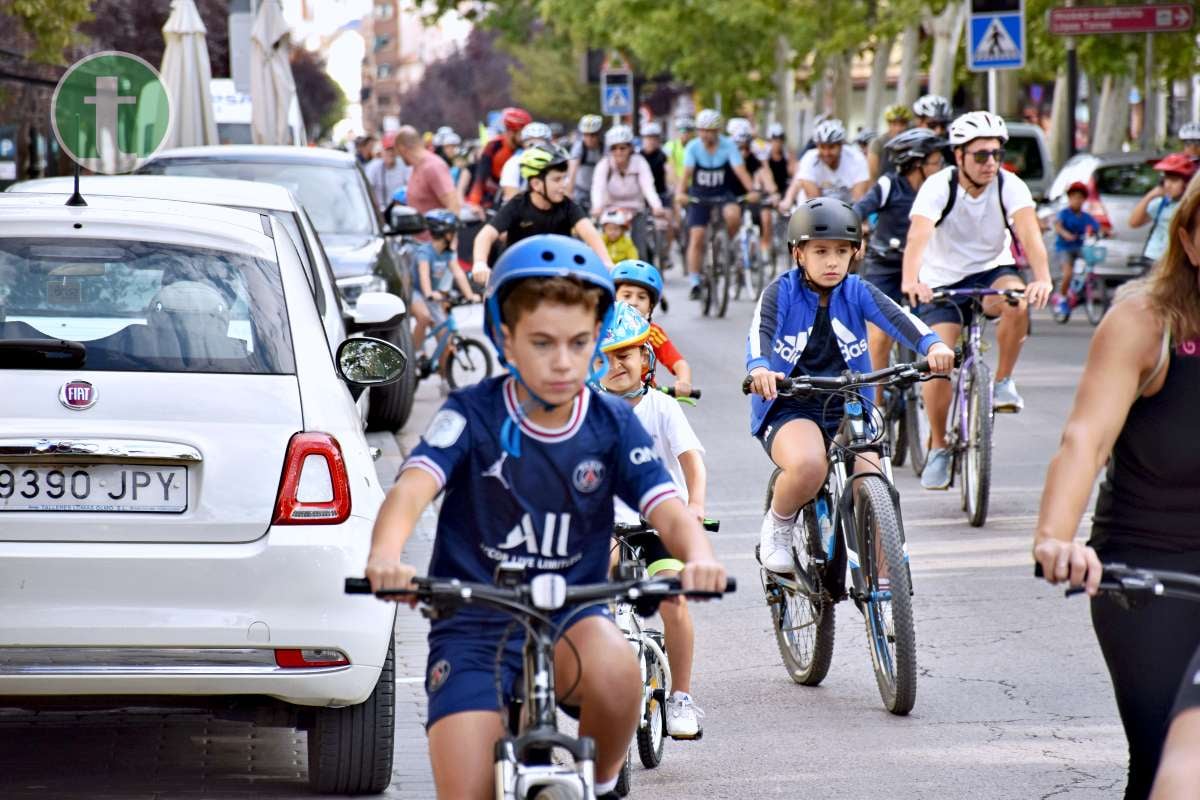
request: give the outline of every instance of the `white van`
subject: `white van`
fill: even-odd
[[[250,95],[238,92],[232,79],[211,79],[210,86],[219,144],[253,144],[251,131],[252,103]],[[302,146],[307,145],[307,138],[297,98],[293,98],[288,117],[289,121],[290,141],[281,143]]]

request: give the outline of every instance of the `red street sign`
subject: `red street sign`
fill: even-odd
[[[1161,5],[1128,5],[1093,7],[1070,7],[1052,8],[1049,12],[1049,30],[1051,34],[1061,35],[1143,33],[1182,31],[1191,30],[1194,20],[1194,12],[1191,4],[1165,4]]]

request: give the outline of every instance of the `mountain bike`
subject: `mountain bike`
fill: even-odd
[[[442,304],[445,314],[445,319],[432,328],[425,337],[425,343],[431,340],[435,343],[432,357],[424,354],[424,342],[415,364],[416,380],[420,381],[438,372],[443,373],[450,388],[454,389],[473,385],[490,377],[495,367],[490,349],[479,340],[460,335],[452,310],[471,303],[463,297],[456,296]]]
[[[689,203],[709,206],[709,220],[705,230],[705,238],[702,271],[701,294],[702,311],[704,316],[715,315],[722,318],[726,314],[730,297],[732,271],[734,263],[730,237],[723,218],[722,209],[727,203],[736,202],[731,198],[704,198],[690,197]]]
[[[927,378],[928,365],[924,360],[892,366],[869,373],[848,372],[839,377],[799,376],[777,380],[777,392],[782,398],[814,394],[844,400],[843,420],[837,437],[828,445],[829,470],[824,487],[800,512],[793,533],[793,572],[789,575],[760,570],[780,655],[792,680],[811,687],[820,684],[830,669],[835,635],[835,603],[851,599],[864,617],[871,657],[880,695],[888,712],[906,716],[914,706],[916,690],[916,642],[911,603],[912,585],[898,493],[893,482],[890,448],[882,432],[881,412],[856,390],[871,386],[901,387]],[[856,456],[878,464],[878,471],[852,473]],[[775,483],[781,471],[774,471],[766,494],[766,509],[770,510]],[[743,381],[743,392],[748,394],[751,378]]]
[[[721,593],[683,590],[677,579],[635,580],[568,586],[562,575],[544,572],[527,581],[524,566],[503,562],[498,568],[495,584],[425,577],[414,578],[415,590],[387,590],[375,593],[379,598],[413,597],[426,607],[422,612],[429,617],[445,618],[465,606],[480,606],[504,612],[522,624],[527,632],[523,653],[524,675],[522,698],[501,705],[507,708],[507,735],[495,743],[495,800],[595,800],[594,742],[590,737],[574,738],[558,731],[556,715],[558,709],[554,681],[554,647],[559,634],[569,625],[571,617],[559,627],[549,614],[571,608],[577,613],[590,606],[612,602],[635,602],[651,614],[657,601],[667,597],[717,598]],[[370,594],[372,589],[364,578],[346,578],[345,593]],[[558,764],[551,758],[555,750],[571,755],[572,764]],[[736,591],[736,580],[729,578],[725,592]]]
[[[740,201],[742,213],[741,225],[732,243],[733,255],[732,261],[735,274],[733,281],[734,300],[740,300],[745,289],[751,300],[757,300],[768,282],[766,278],[770,256],[761,251],[761,229],[756,216],[756,204]]]
[[[639,661],[642,681],[642,713],[635,739],[639,758],[646,769],[656,768],[662,761],[667,733],[665,706],[672,690],[671,670],[663,633],[642,620],[634,601],[624,600],[614,604],[614,620],[625,635]],[[636,538],[642,535],[656,535],[656,531],[643,520],[637,524],[615,524],[613,534],[619,554],[618,578],[622,580],[643,580],[648,579],[647,566]],[[719,530],[719,521],[706,519],[703,524],[706,531],[714,532]]]
[[[1107,256],[1107,247],[1093,243],[1083,245],[1079,257],[1075,259],[1074,269],[1066,297],[1067,305],[1067,313],[1061,313],[1059,307],[1061,296],[1057,292],[1051,299],[1052,314],[1056,322],[1063,324],[1069,322],[1071,310],[1083,304],[1088,320],[1093,325],[1098,325],[1110,303],[1105,282],[1096,272],[1096,266],[1103,263]]]
[[[987,320],[982,311],[983,298],[990,296],[1001,296],[1011,305],[1017,305],[1024,296],[1023,290],[982,288],[978,289],[948,289],[933,291],[933,302],[944,302],[956,297],[967,297],[973,308],[971,324],[961,328],[958,346],[962,354],[962,362],[952,378],[953,394],[946,427],[947,447],[952,456],[951,483],[959,482],[963,509],[971,526],[982,527],[986,521],[989,507],[994,414],[993,401],[994,382],[990,368],[983,358],[983,335]]]

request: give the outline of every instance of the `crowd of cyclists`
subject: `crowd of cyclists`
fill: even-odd
[[[481,286],[487,332],[508,374],[451,394],[406,462],[379,516],[366,574],[375,590],[408,588],[419,571],[401,553],[423,509],[445,492],[429,575],[487,582],[498,564],[516,559],[535,570],[559,571],[572,583],[603,580],[610,567],[609,540],[614,520],[646,519],[659,534],[645,554],[652,574],[679,575],[685,588],[719,591],[726,578],[704,535],[704,450],[675,401],[656,390],[659,362],[673,378],[676,397],[687,399],[696,381],[691,366],[653,315],[665,306],[663,273],[682,263],[692,298],[700,294],[709,222],[737,234],[748,202],[768,253],[773,232],[785,219],[788,269],[758,296],[747,339],[745,365],[751,391],[750,430],[779,472],[760,530],[757,557],[764,571],[791,572],[802,511],[820,492],[848,400],[778,395],[780,380],[883,368],[897,341],[941,376],[955,368],[954,346],[977,308],[998,324],[993,410],[1018,414],[1025,405],[1013,379],[1033,309],[1058,301],[1034,200],[1024,181],[1004,168],[1005,120],[984,110],[955,115],[947,99],[927,94],[911,106],[886,109],[887,132],[850,137],[840,119],[821,119],[802,148],[790,147],[782,124],[771,124],[760,139],[751,121],[706,109],[672,119],[673,139],[653,120],[639,131],[587,114],[568,138],[518,108],[504,109],[501,131],[468,155],[454,131],[439,129],[425,144],[452,172],[453,200],[425,210],[434,238],[415,278],[421,295],[439,300],[454,282],[468,298]],[[1200,181],[1192,180],[1200,152],[1200,126],[1183,127],[1189,149],[1155,164],[1165,179],[1134,211],[1133,225],[1151,222],[1158,245],[1148,276],[1132,285],[1097,331],[1059,454],[1051,464],[1033,553],[1047,580],[1098,590],[1104,561],[1200,571],[1194,529],[1200,514],[1194,406],[1200,321]],[[1199,607],[1165,599],[1140,621],[1095,597],[1092,613],[1132,753],[1127,798],[1149,797],[1167,735],[1194,758],[1173,758],[1154,798],[1190,797],[1199,792],[1200,711],[1188,664],[1200,643]],[[435,622],[430,634],[428,731],[439,797],[492,797],[491,744],[503,733],[501,697],[520,670],[519,648],[496,651],[502,624],[484,613]],[[597,740],[596,797],[613,795],[635,725],[628,649],[601,608],[566,622],[562,636],[582,671],[560,681],[564,703],[580,707],[580,732]],[[678,598],[662,609],[670,658],[678,679],[666,702],[668,734],[680,740],[699,737],[701,712],[690,694],[693,629],[686,602]],[[950,382],[930,379],[920,386],[930,431],[921,487],[944,491],[953,478],[946,428]],[[1065,270],[1086,235],[1100,233],[1073,185],[1068,205],[1054,220],[1056,262]],[[380,203],[406,199],[383,155],[366,165]],[[1074,538],[1095,478],[1107,466],[1090,543]]]

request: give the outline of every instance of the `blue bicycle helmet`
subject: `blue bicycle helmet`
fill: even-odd
[[[615,286],[622,284],[631,284],[643,287],[651,293],[651,309],[656,305],[663,291],[663,282],[658,269],[648,262],[636,259],[628,259],[617,263],[612,271],[612,279]]]
[[[405,186],[397,189],[393,192],[392,199],[395,202],[403,205],[407,204],[407,187]]]
[[[557,234],[546,234],[529,237],[506,249],[495,265],[487,284],[485,307],[485,332],[497,351],[499,361],[525,389],[533,400],[548,408],[553,407],[530,390],[513,364],[508,363],[505,357],[501,310],[508,293],[522,280],[530,278],[572,278],[603,289],[603,296],[598,310],[602,320],[600,340],[611,323],[615,299],[613,282],[606,267],[589,247],[575,239]],[[501,441],[506,451],[516,458],[520,455],[519,428],[511,418],[505,421],[501,431]],[[607,368],[604,362],[586,378],[589,383],[598,380]],[[599,338],[590,362],[596,363],[600,353]]]
[[[459,228],[459,219],[455,213],[445,208],[435,208],[424,214],[424,218],[429,232],[435,236],[456,232]]]
[[[650,336],[650,324],[634,307],[624,302],[618,301],[614,306],[612,321],[602,335],[599,347],[601,352],[606,353],[644,344]]]

